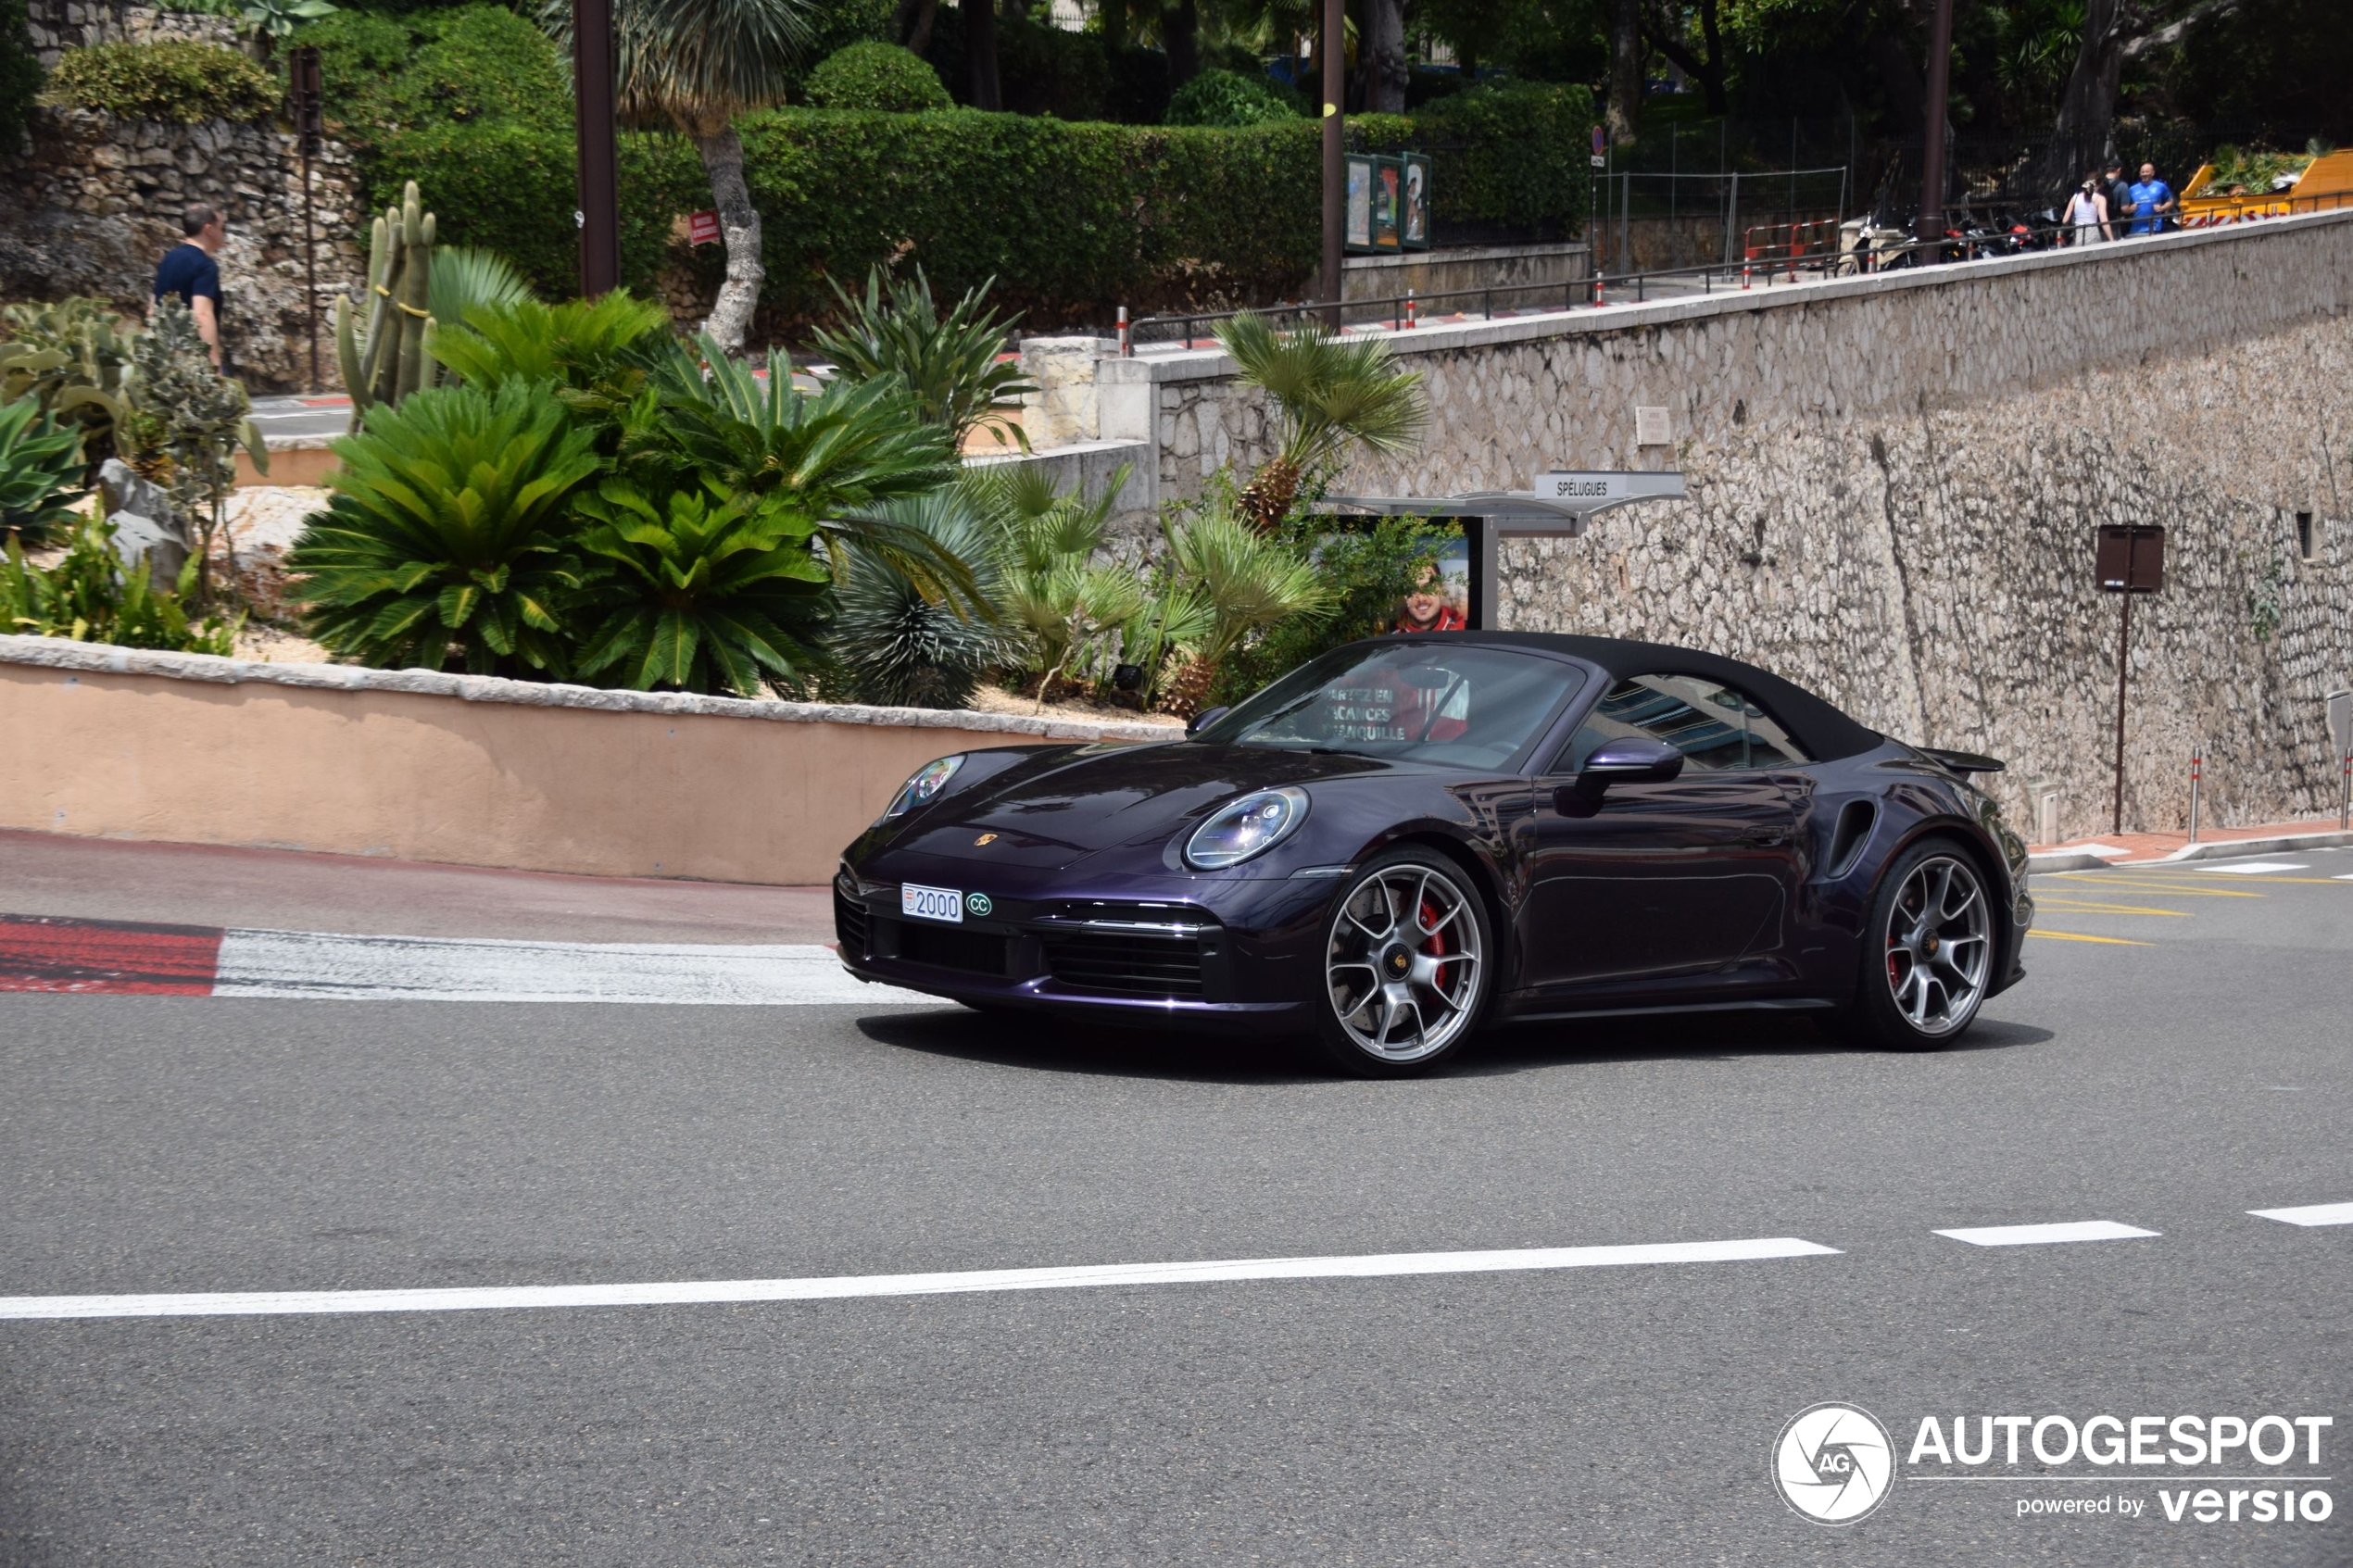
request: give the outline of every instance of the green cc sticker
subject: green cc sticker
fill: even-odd
[[[991,914],[994,907],[991,900],[986,894],[976,892],[966,895],[965,907],[970,913],[978,917],[986,917]]]

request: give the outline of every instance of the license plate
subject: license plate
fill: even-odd
[[[901,913],[907,917],[962,924],[963,907],[963,896],[960,891],[915,884],[901,884]]]

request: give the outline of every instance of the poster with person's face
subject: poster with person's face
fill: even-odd
[[[1464,536],[1432,538],[1429,542],[1432,560],[1421,570],[1415,586],[1403,596],[1392,630],[1401,633],[1466,630],[1468,626],[1470,564],[1468,542]]]
[[[1428,245],[1428,174],[1427,161],[1410,155],[1404,160],[1404,188],[1403,219],[1401,224],[1403,243],[1407,246],[1425,246]]]

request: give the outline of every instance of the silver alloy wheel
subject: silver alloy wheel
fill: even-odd
[[[1421,1060],[1442,1050],[1468,1025],[1483,985],[1479,928],[1467,891],[1441,871],[1401,863],[1377,872],[1350,892],[1333,920],[1327,945],[1327,990],[1338,1022],[1352,1041],[1372,1058],[1401,1064]]]
[[[1975,872],[1961,859],[1939,855],[1922,861],[1908,873],[1890,911],[1885,941],[1886,976],[1896,1009],[1918,1034],[1932,1037],[1954,1034],[1968,1024],[1983,995],[1991,954],[1991,909]]]

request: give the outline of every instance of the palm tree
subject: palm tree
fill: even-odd
[[[783,103],[792,70],[810,37],[806,0],[621,0],[615,7],[616,107],[622,122],[639,128],[673,126],[697,144],[720,217],[726,258],[725,277],[704,330],[729,353],[741,352],[763,280],[761,220],[744,180],[744,150],[732,124],[737,115]],[[550,0],[552,30],[567,48],[572,41],[571,0]]]
[[[1226,323],[1216,334],[1243,383],[1260,387],[1276,402],[1281,417],[1276,451],[1257,470],[1239,497],[1242,516],[1259,532],[1272,531],[1288,513],[1306,480],[1336,465],[1353,445],[1383,456],[1403,455],[1417,447],[1428,415],[1419,372],[1399,371],[1387,344],[1376,338],[1345,340],[1316,325],[1279,335],[1260,317],[1245,312]]]

